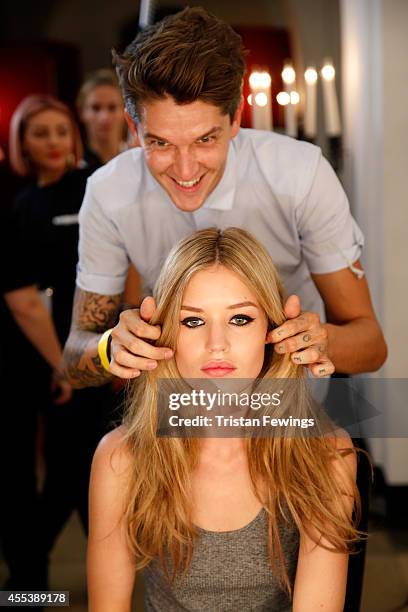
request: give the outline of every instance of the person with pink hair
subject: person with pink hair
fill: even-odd
[[[27,180],[27,186],[18,194],[15,204],[14,218],[17,244],[21,245],[26,273],[43,293],[49,307],[50,335],[54,333],[61,349],[69,332],[77,262],[78,214],[91,169],[79,169],[83,149],[77,124],[71,111],[64,103],[48,95],[33,95],[23,100],[17,108],[12,118],[10,130],[10,163],[13,170]],[[48,365],[41,359],[41,366],[32,373],[31,406],[40,410],[44,425],[45,482],[39,499],[37,545],[38,549],[37,562],[41,583],[29,587],[43,588],[47,586],[48,555],[58,535],[72,512],[77,509],[85,532],[88,528],[88,488],[90,468],[93,452],[101,436],[110,429],[115,403],[111,389],[107,387],[73,393],[71,399],[57,408]],[[1,527],[18,536],[18,530],[8,524]],[[31,361],[25,366],[31,370]],[[18,589],[29,585],[19,584]]]

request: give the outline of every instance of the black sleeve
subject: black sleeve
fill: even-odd
[[[0,255],[2,263],[1,284],[2,293],[10,291],[34,284],[36,281],[27,263],[28,259],[25,249],[24,244],[20,239],[19,230],[14,214],[3,215],[1,226],[3,233],[3,240],[1,240]]]
[[[2,235],[0,241],[0,260],[1,264],[0,281],[0,289],[2,294],[9,291],[35,284],[35,280],[27,264],[29,260],[27,256],[20,232],[18,223],[18,219],[15,213],[12,202],[15,196],[17,186],[15,177],[12,176],[7,166],[4,163],[0,165],[0,180],[2,196],[0,206],[0,225]]]

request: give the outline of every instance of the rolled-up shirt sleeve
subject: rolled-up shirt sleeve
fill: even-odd
[[[351,214],[347,197],[340,182],[331,166],[324,157],[320,155],[310,189],[297,207],[295,213],[302,252],[311,273],[321,274],[333,272],[348,267],[360,258],[364,242],[364,237],[359,227]]]
[[[77,267],[77,277],[76,281],[79,288],[89,292],[105,295],[116,295],[123,292],[129,265],[129,259],[123,242],[114,221],[109,218],[98,200],[94,195],[92,189],[92,179],[88,179],[86,191],[79,215],[79,259]]]

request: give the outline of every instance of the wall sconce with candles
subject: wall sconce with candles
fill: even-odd
[[[281,75],[284,86],[284,93],[287,93],[289,97],[284,97],[285,102],[284,107],[284,113],[285,131],[287,135],[295,138],[298,136],[297,113],[297,109],[296,107],[299,101],[299,96],[296,91],[296,73],[291,62],[287,61],[284,66]],[[281,95],[280,99],[282,99]]]
[[[285,133],[292,137],[299,137],[313,143],[316,139],[317,133],[317,101],[319,74],[314,66],[308,66],[304,73],[304,84],[303,117],[301,123],[298,111],[300,100],[300,95],[296,88],[296,72],[291,62],[285,61],[281,74],[284,90],[276,94],[276,102],[283,108]],[[330,60],[325,60],[320,72],[322,87],[324,118],[325,131],[329,141],[329,157],[335,169],[339,171],[341,159],[341,122],[335,82],[335,68]],[[272,112],[271,77],[268,71],[255,70],[250,74],[249,81],[251,93],[248,97],[248,102],[251,107],[252,127],[256,129],[272,130]]]
[[[249,78],[249,82],[251,93],[248,97],[248,102],[251,107],[252,126],[254,129],[271,130],[273,126],[272,119],[271,77],[268,71],[264,70],[262,71],[253,71]]]
[[[317,85],[318,75],[314,66],[309,66],[305,71],[304,75],[305,83],[305,103],[303,127],[305,138],[310,141],[314,141],[317,130],[317,114],[316,110],[317,96]]]

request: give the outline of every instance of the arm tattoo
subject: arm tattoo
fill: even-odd
[[[103,368],[98,355],[98,343],[101,333],[114,325],[122,294],[107,296],[87,292],[77,288],[75,293],[71,328],[69,336],[64,349],[64,368],[69,382],[76,388],[103,385],[113,377]]]

